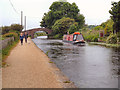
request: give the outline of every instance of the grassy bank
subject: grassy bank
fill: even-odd
[[[7,56],[9,56],[11,50],[18,44],[19,40],[15,41],[14,40],[11,44],[6,47],[7,48],[2,49],[2,61],[4,61],[5,60]]]
[[[110,44],[99,42],[88,42],[88,44],[95,45],[99,45],[108,47],[112,47],[115,48],[113,47],[118,48],[120,47],[120,44]]]

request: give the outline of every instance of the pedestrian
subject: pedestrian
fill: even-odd
[[[26,31],[24,35],[25,39],[26,44],[27,42],[28,35]]]
[[[24,36],[22,32],[20,34],[21,45],[23,45],[23,40]]]

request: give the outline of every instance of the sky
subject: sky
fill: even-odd
[[[0,0],[0,13],[1,11],[0,18],[0,26],[10,26],[12,24],[20,24],[21,22],[21,11],[23,11],[23,25],[24,23],[24,16],[26,16],[26,20],[27,26],[26,25],[27,30],[29,29],[36,28],[40,28],[40,22],[42,19],[43,15],[49,11],[49,8],[54,1],[58,1],[56,0]],[[111,7],[111,2],[115,1],[116,2],[120,1],[118,0],[66,0],[71,3],[75,2],[80,10],[80,14],[83,14],[85,17],[85,23],[89,25],[99,25],[103,22],[104,22],[111,18],[110,17],[109,10],[110,10],[112,6]]]

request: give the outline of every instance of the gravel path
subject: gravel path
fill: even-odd
[[[54,73],[59,69],[52,67],[52,66],[49,62],[49,58],[39,49],[37,47],[32,41],[30,38],[28,41],[28,43],[25,43],[21,46],[20,42],[13,50],[12,50],[10,54],[6,60],[7,64],[11,65],[7,67],[2,69],[2,88],[62,88],[63,86],[62,82],[59,80],[59,76],[56,74]]]

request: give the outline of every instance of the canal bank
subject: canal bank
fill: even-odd
[[[116,48],[120,48],[120,44],[109,44],[101,42],[88,42],[88,44],[95,45],[99,45],[109,47]]]
[[[2,68],[2,88],[75,88],[75,87],[72,82],[70,83],[66,83],[70,80],[68,78],[64,76],[61,72],[55,65],[56,64],[51,63],[48,57],[33,43],[31,39],[28,39],[28,43],[24,43],[21,47],[20,41],[19,43],[11,52],[7,59],[6,60],[7,64],[9,64],[9,66],[4,68]]]

